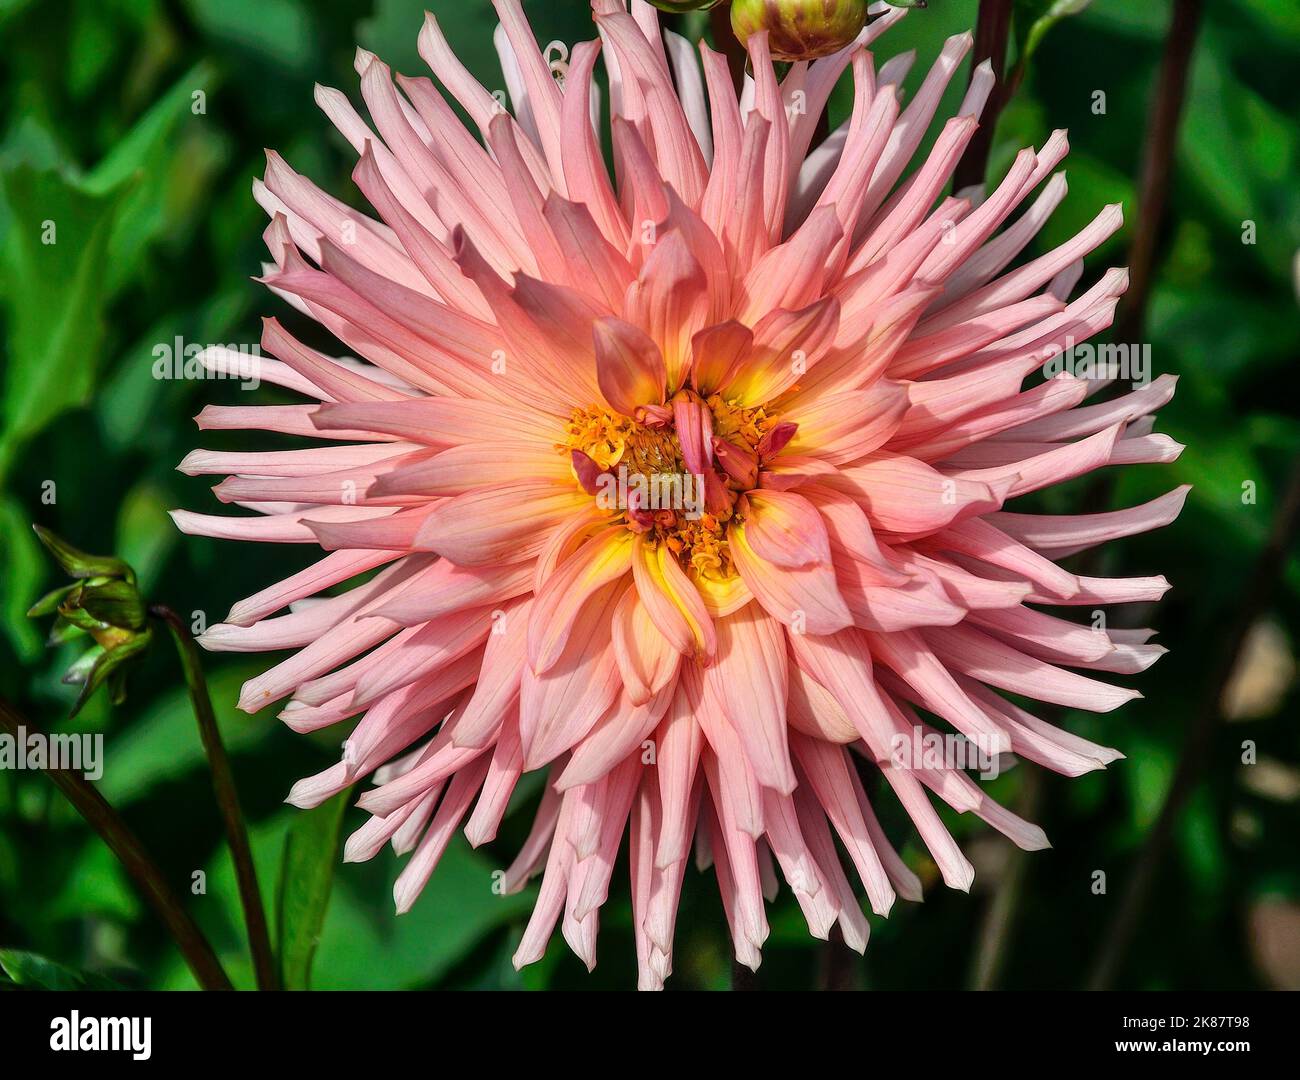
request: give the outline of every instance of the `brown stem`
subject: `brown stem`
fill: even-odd
[[[208,990],[233,990],[232,985],[209,943],[140,840],[95,787],[78,772],[47,767],[45,773],[101,838],[120,862],[145,900],[155,911],[172,937],[199,985]],[[39,729],[0,698],[0,727],[18,740],[28,733],[39,734]]]
[[[731,991],[756,991],[760,989],[757,973],[733,958],[732,966]]]
[[[858,963],[860,959],[846,944],[838,926],[832,926],[827,939],[818,949],[818,989],[826,991],[850,991],[858,988]]]
[[[954,173],[953,190],[984,183],[993,136],[1001,111],[1014,93],[1016,86],[1007,84],[1004,80],[1006,53],[1012,14],[1012,0],[981,0],[975,30],[972,70],[986,59],[991,61],[996,82],[981,115],[980,125],[972,137]],[[1018,85],[1020,77],[1018,73],[1014,81]]]
[[[1129,257],[1130,284],[1122,304],[1116,326],[1116,339],[1122,342],[1136,342],[1142,336],[1152,280],[1159,230],[1164,218],[1171,176],[1173,156],[1184,102],[1191,56],[1201,20],[1202,0],[1176,0],[1163,54],[1153,104],[1150,112],[1140,175],[1135,227]]]
[[[733,31],[731,25],[729,4],[722,4],[709,11],[710,27],[715,49],[723,53],[726,58],[733,83],[737,88],[741,86],[748,58],[746,50]]]
[[[1158,869],[1169,846],[1178,819],[1197,782],[1221,715],[1221,701],[1227,684],[1237,664],[1250,629],[1271,604],[1290,549],[1300,529],[1300,459],[1296,461],[1267,540],[1258,557],[1245,597],[1227,634],[1187,734],[1173,780],[1158,817],[1134,863],[1134,868],[1116,913],[1103,938],[1103,944],[1087,984],[1089,989],[1106,989],[1113,984],[1138,925]]]
[[[167,624],[176,643],[204,749],[207,756],[216,800],[222,817],[235,871],[258,989],[274,989],[278,987],[277,970],[250,845],[228,756],[223,745],[208,691],[198,648],[185,623],[175,611],[163,605],[152,605],[149,612]]]

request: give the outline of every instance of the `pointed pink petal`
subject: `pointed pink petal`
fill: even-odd
[[[784,628],[753,603],[718,622],[718,661],[705,671],[705,679],[717,699],[722,702],[758,782],[786,794],[793,790],[795,781],[787,744],[786,702],[788,693]]]
[[[827,634],[853,624],[852,616],[838,590],[833,569],[828,565],[814,563],[799,569],[783,568],[759,556],[748,539],[746,526],[733,522],[728,531],[730,550],[738,572],[759,602],[769,614],[798,633]]]
[[[794,569],[818,564],[829,565],[831,553],[826,527],[816,508],[798,493],[788,491],[754,490],[746,496],[748,507],[745,519],[745,536],[758,557],[783,568]]]
[[[623,578],[631,568],[631,551],[634,535],[624,527],[610,526],[588,541],[555,570],[536,597],[529,624],[528,639],[528,657],[534,673],[541,674],[550,669],[560,658],[575,622],[592,596],[606,586]]]
[[[667,373],[663,355],[658,346],[643,330],[614,317],[604,317],[596,320],[593,326],[597,372],[601,393],[612,408],[628,417],[635,417],[638,406],[664,403]]]

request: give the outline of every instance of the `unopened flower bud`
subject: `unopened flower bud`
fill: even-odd
[[[50,644],[63,644],[85,634],[95,643],[71,665],[62,681],[82,688],[71,714],[75,715],[96,690],[108,681],[115,705],[124,699],[127,662],[146,651],[151,638],[146,605],[138,590],[134,571],[127,563],[114,557],[87,555],[40,526],[35,527],[37,535],[64,571],[78,580],[51,591],[28,610],[28,617],[57,616],[50,638]]]
[[[743,42],[756,33],[766,30],[772,59],[786,61],[808,60],[829,55],[850,45],[865,26],[868,0],[733,0],[731,11],[733,33]]]

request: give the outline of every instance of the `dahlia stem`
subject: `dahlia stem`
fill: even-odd
[[[105,843],[122,865],[145,900],[153,908],[174,941],[199,985],[206,990],[233,990],[232,985],[211,946],[141,841],[95,787],[78,772],[47,767],[43,771]],[[8,702],[0,698],[0,727],[16,739],[40,732],[35,724],[18,713]]]
[[[1094,990],[1108,989],[1115,981],[1140,920],[1158,869],[1172,840],[1173,830],[1197,782],[1222,713],[1221,704],[1226,687],[1238,663],[1245,642],[1254,623],[1269,608],[1286,565],[1288,553],[1300,530],[1300,459],[1297,459],[1267,540],[1258,557],[1244,601],[1234,619],[1186,737],[1172,782],[1158,817],[1138,855],[1119,906],[1103,938],[1103,945],[1086,986]]]
[[[742,84],[748,57],[744,46],[732,31],[729,5],[719,5],[709,11],[710,27],[715,49],[723,53],[726,58],[733,83],[738,89]]]
[[[1151,287],[1159,230],[1164,217],[1172,171],[1172,162],[1184,103],[1191,56],[1201,22],[1202,0],[1176,0],[1165,45],[1145,143],[1140,176],[1135,230],[1129,256],[1130,283],[1121,307],[1116,332],[1118,341],[1137,341],[1141,336]]]
[[[825,942],[818,948],[818,989],[824,991],[848,991],[856,989],[858,984],[857,969],[860,958],[847,946],[837,925],[832,927]]]
[[[176,612],[163,605],[152,605],[149,613],[167,623],[176,644],[203,746],[208,760],[215,795],[222,818],[233,861],[258,990],[278,989],[277,967],[270,943],[269,932],[247,832],[230,763],[222,741],[209,694],[198,647],[186,624]]]
[[[760,989],[757,973],[738,961],[733,959],[732,964],[731,991],[756,991]]]
[[[972,77],[975,68],[986,59],[990,60],[996,81],[983,110],[980,122],[953,174],[953,190],[959,190],[965,187],[984,183],[989,154],[1000,113],[1013,94],[1022,77],[1022,69],[1018,67],[1012,75],[1014,86],[1004,80],[1006,54],[1012,14],[1012,0],[981,0],[976,23],[972,64]]]

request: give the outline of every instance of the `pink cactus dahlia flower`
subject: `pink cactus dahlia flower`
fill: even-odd
[[[1042,610],[1156,600],[1166,580],[1083,578],[1056,565],[1060,556],[1172,521],[1182,490],[1133,509],[1076,517],[1005,510],[1009,500],[1107,465],[1171,460],[1179,447],[1151,430],[1151,413],[1172,395],[1169,377],[1100,404],[1082,404],[1101,381],[1032,378],[1051,356],[1107,327],[1127,277],[1117,269],[1072,300],[1084,257],[1120,227],[1119,207],[1108,207],[1073,240],[1008,271],[1065,193],[1063,132],[1020,154],[993,192],[943,193],[993,82],[984,64],[926,158],[900,182],[971,39],[951,38],[912,100],[899,105],[908,56],[876,66],[868,47],[903,11],[883,8],[851,48],[777,77],[762,33],[747,42],[752,73],[737,99],[722,55],[662,31],[647,3],[594,0],[596,39],[553,66],[540,52],[517,0],[494,0],[512,115],[460,65],[431,16],[419,36],[422,57],[479,130],[471,135],[429,79],[398,76],[368,52],[356,59],[373,131],[339,90],[320,88],[316,100],[360,156],[354,177],[378,219],[324,194],[273,152],[254,196],[270,215],[268,287],[343,342],[358,359],[326,357],[269,319],[259,375],[306,397],[308,404],[205,408],[201,428],[262,430],[337,440],[333,445],[267,453],[193,452],[181,467],[192,474],[230,474],[214,491],[256,516],[174,515],[189,534],[321,546],[328,555],[238,605],[202,641],[217,651],[295,650],[244,688],[239,706],[251,712],[288,697],[282,720],[301,733],[356,719],[339,764],[294,786],[289,801],[308,808],[366,777],[375,782],[358,800],[373,816],[346,843],[347,860],[370,859],[386,842],[413,855],[394,886],[398,911],[411,907],[461,823],[472,845],[492,840],[522,774],[548,771],[532,832],[503,880],[507,891],[543,875],[515,965],[539,959],[555,927],[589,966],[621,838],[627,833],[641,986],[658,988],[670,971],[675,916],[688,856],[715,870],[738,961],[756,968],[778,866],[816,937],[834,926],[859,951],[869,935],[857,883],[878,915],[922,890],[878,823],[858,771],[878,768],[951,887],[968,889],[974,873],[929,800],[974,813],[1026,849],[1045,846],[1044,833],[991,800],[953,760],[911,760],[905,751],[940,722],[976,744],[1077,776],[1121,755],[1039,720],[1005,694],[1103,712],[1139,695],[1093,676],[1142,671],[1161,653],[1147,631],[1094,629]],[[852,119],[814,148],[814,133],[834,83],[852,68]],[[608,72],[613,177],[602,158],[596,60]],[[209,366],[231,369],[253,361],[210,349]]]

